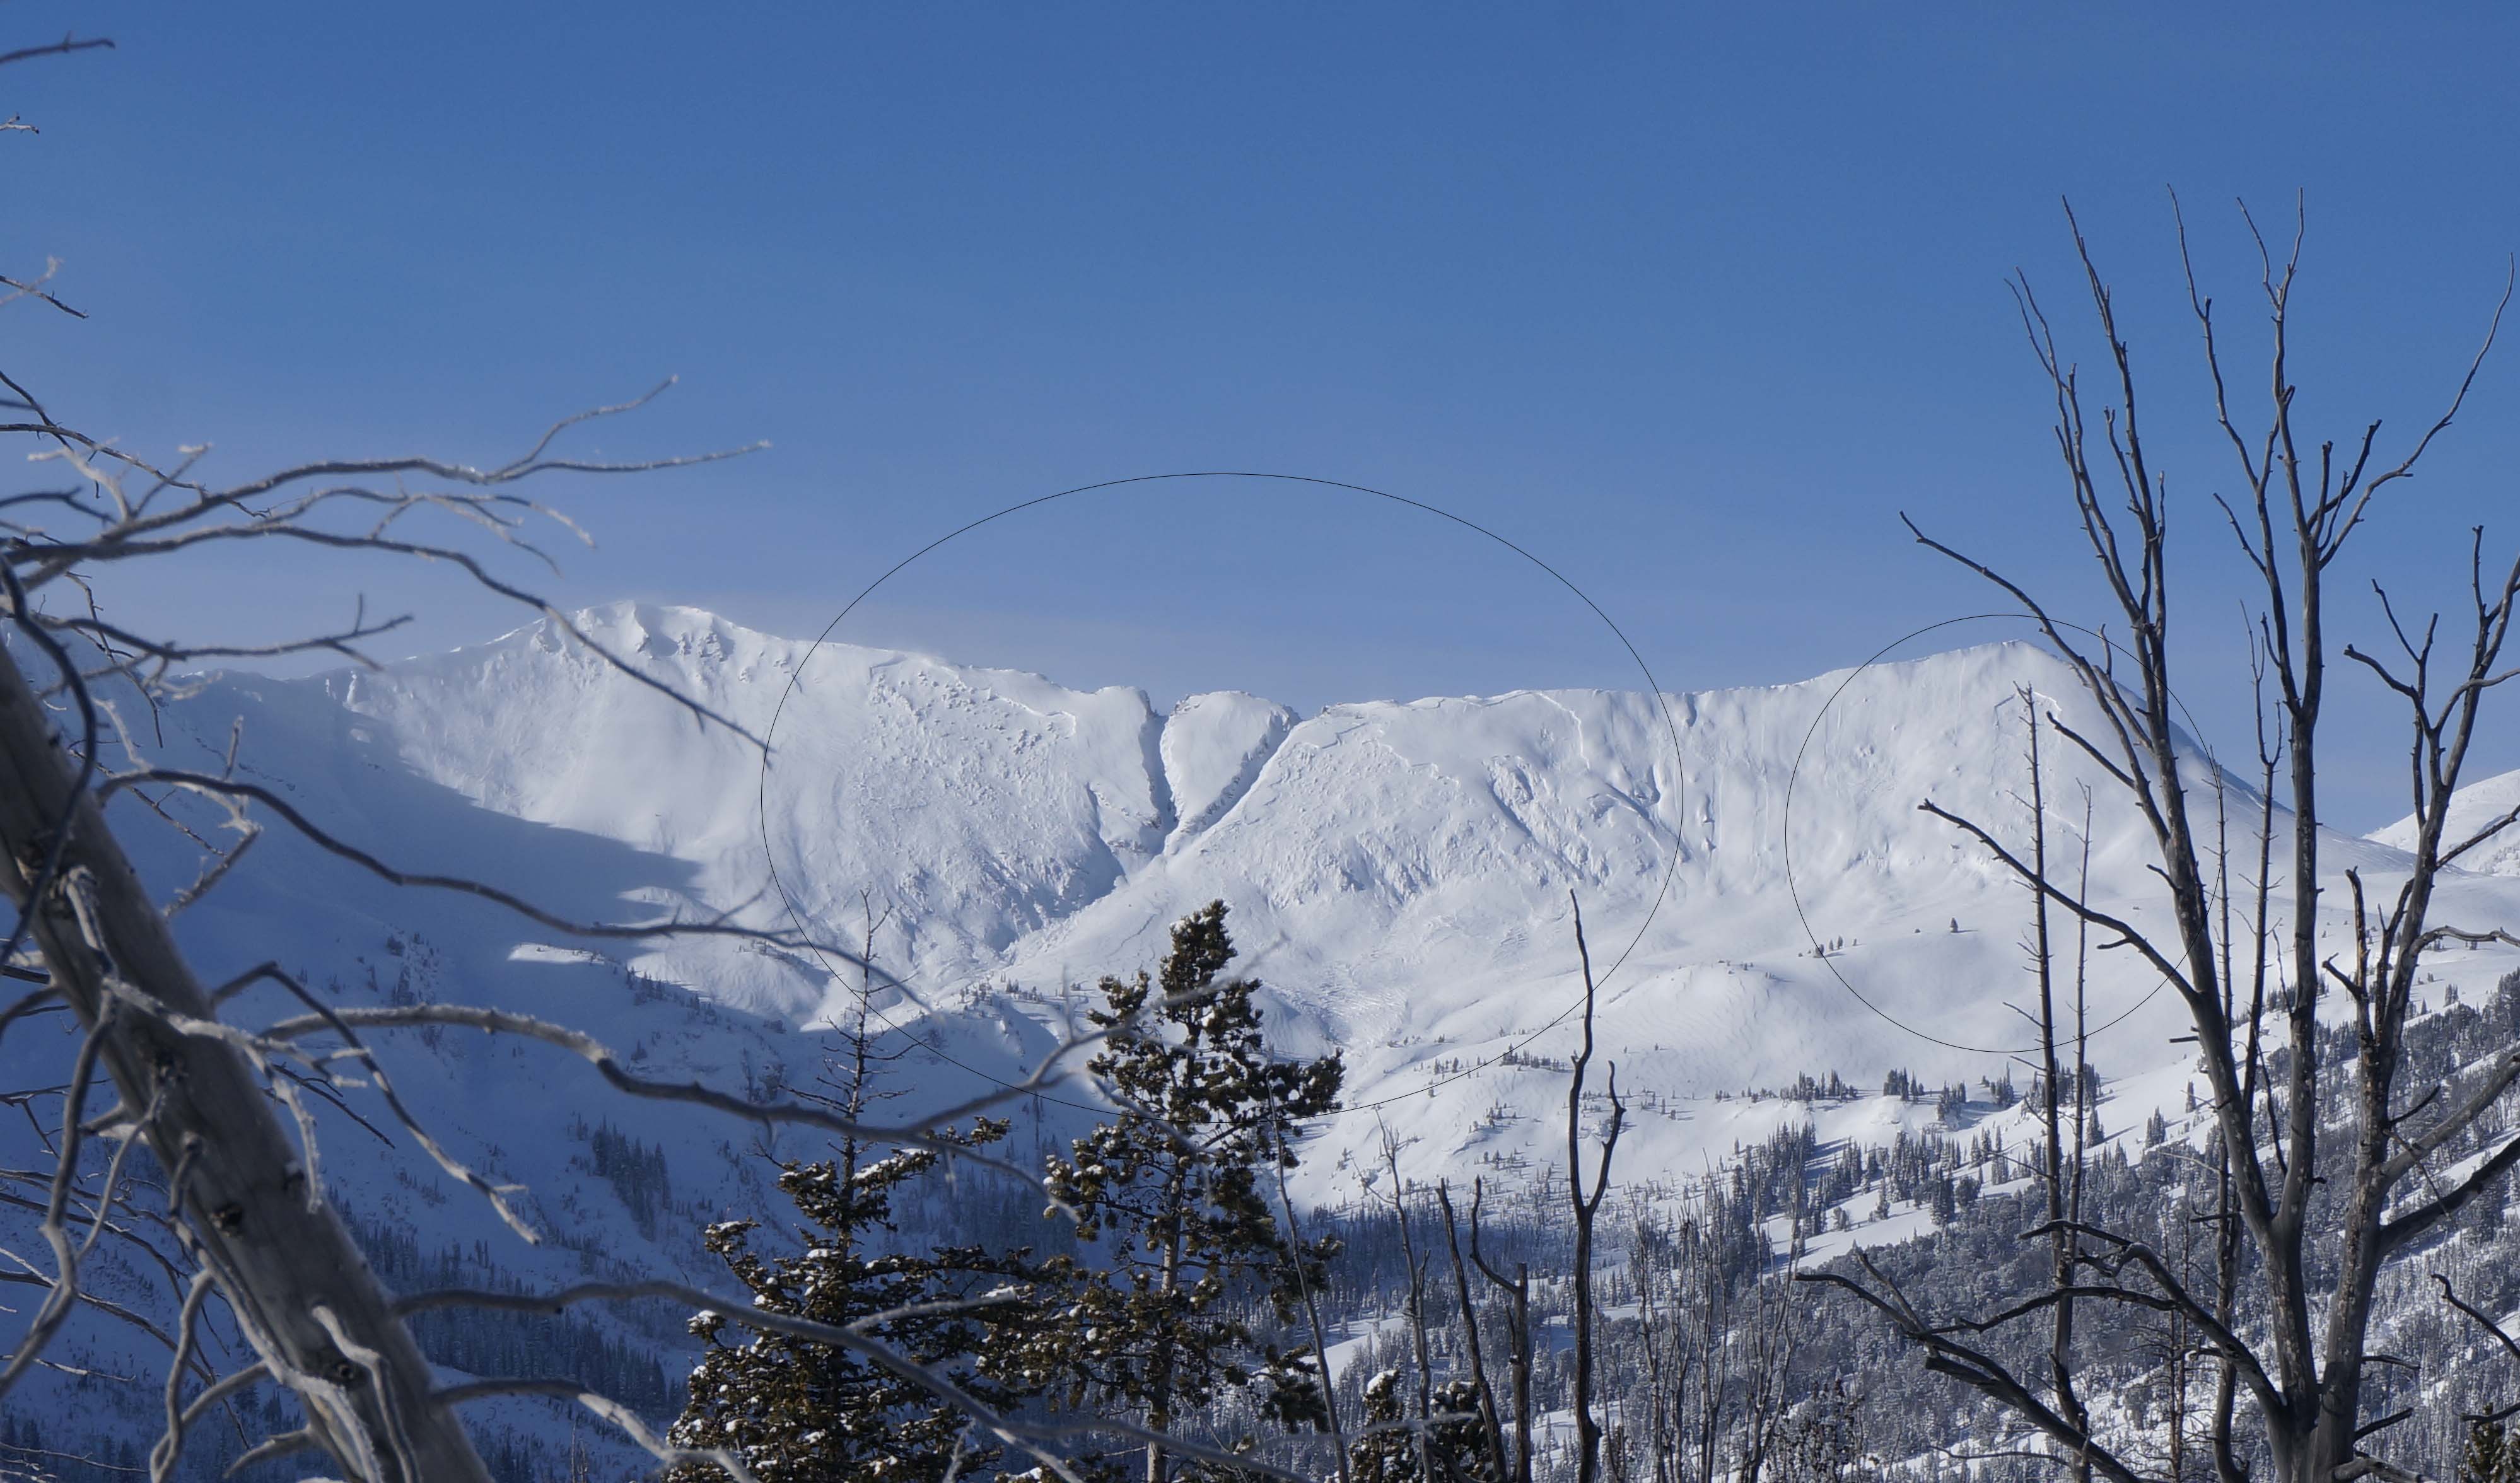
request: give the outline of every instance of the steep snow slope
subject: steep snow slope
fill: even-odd
[[[1276,752],[1298,718],[1287,707],[1240,693],[1223,692],[1190,697],[1179,703],[1164,723],[1160,745],[1163,776],[1173,797],[1177,833],[1201,831],[1238,801],[1258,772]]]
[[[1900,1018],[1959,1044],[2008,1045],[1997,1000],[1948,992],[1957,966],[2004,991],[2018,894],[1947,827],[1913,812],[1927,795],[2015,836],[2023,824],[2017,684],[2032,683],[2071,710],[2083,699],[2038,650],[2008,645],[1867,672],[1812,726],[1844,679],[1689,697],[1570,692],[1337,706],[1305,721],[1249,696],[1196,696],[1163,718],[1135,691],[1069,692],[1037,678],[879,652],[773,640],[694,611],[621,607],[588,615],[605,641],[758,735],[778,725],[768,780],[742,740],[690,718],[538,625],[477,650],[287,689],[302,708],[314,688],[415,774],[498,815],[609,839],[673,868],[674,884],[630,894],[775,921],[784,894],[826,938],[854,942],[865,907],[893,914],[878,953],[923,998],[949,997],[987,980],[1045,989],[1144,964],[1179,913],[1212,896],[1230,901],[1246,957],[1314,1032],[1347,1042],[1537,1029],[1564,1000],[1573,966],[1566,898],[1579,893],[1613,992],[1651,1000],[1671,1033],[1710,1053],[1687,1092],[1837,1063],[1852,1072],[1915,1057],[1835,981],[1846,974]],[[736,1007],[795,1020],[831,1011],[835,984],[805,966],[698,944],[645,956],[648,967]],[[2104,814],[2100,878],[2129,877],[2141,842]],[[1813,938],[1867,937],[1870,956],[1796,964]],[[1960,916],[1964,942],[1883,944]],[[1811,735],[1789,830],[1785,789]],[[1785,887],[1792,857],[1811,932]]]
[[[2520,769],[2472,783],[2453,794],[2443,842],[2445,850],[2520,813]],[[2474,873],[2520,877],[2520,826],[2503,827],[2459,862],[2459,868]],[[2398,850],[2412,850],[2416,837],[2416,819],[2411,815],[2369,835],[2369,839]]]
[[[536,625],[482,647],[389,669],[280,687],[299,730],[350,727],[419,778],[476,803],[466,819],[528,821],[571,852],[611,840],[658,879],[608,894],[766,923],[797,917],[826,941],[857,942],[868,914],[890,914],[876,952],[908,991],[878,1001],[898,1023],[950,1005],[1048,1019],[1043,1001],[1153,961],[1174,919],[1211,897],[1228,900],[1246,966],[1273,986],[1288,1049],[1345,1048],[1355,1104],[1407,1097],[1383,1114],[1419,1123],[1429,1169],[1472,1155],[1480,1114],[1546,1071],[1494,1065],[1508,1052],[1563,1055],[1562,1015],[1578,996],[1570,909],[1581,901],[1603,988],[1603,1040],[1634,1087],[1682,1101],[1833,1070],[1863,1082],[1903,1066],[1938,1083],[1994,1074],[2023,1040],[2017,999],[2026,896],[1983,851],[1916,806],[1928,797],[2020,846],[2029,836],[2022,691],[2092,733],[2096,716],[2073,677],[2036,647],[1999,645],[1785,686],[1663,697],[1584,690],[1339,705],[1306,720],[1247,695],[1195,696],[1162,717],[1133,689],[1078,693],[1034,677],[879,651],[772,639],[693,610],[619,605],[582,618],[617,652],[776,743],[766,780],[755,752]],[[629,962],[718,1003],[791,1024],[829,1016],[855,993],[847,966],[701,942],[639,952]],[[2102,777],[2051,738],[2045,763],[2051,849],[2071,859],[2090,788],[2092,894],[2140,923],[2153,905],[2149,839]],[[2102,1064],[2153,1064],[2184,1021],[2130,954],[2095,956],[2090,997]],[[2390,850],[2339,838],[2330,860],[2385,876]],[[2259,805],[2232,784],[2226,805],[2243,832]],[[1685,1164],[1704,1151],[1683,1135],[1670,1153]],[[1371,1109],[1330,1140],[1353,1144]]]
[[[1097,977],[1149,966],[1180,914],[1220,896],[1285,1049],[1345,1052],[1351,1107],[1317,1134],[1298,1194],[1352,1198],[1388,1128],[1409,1175],[1540,1172],[1562,1153],[1563,1070],[1579,992],[1571,904],[1580,900],[1602,991],[1600,1040],[1638,1112],[1620,1178],[1672,1189],[1811,1106],[1715,1096],[1835,1071],[1864,1086],[1900,1067],[1935,1084],[2001,1075],[2023,1037],[2025,893],[1951,827],[1916,810],[1928,797],[2020,846],[2030,837],[2021,689],[2090,731],[2091,701],[2043,651],[2000,645],[1786,686],[1663,697],[1580,690],[1338,705],[1306,719],[1248,695],[1199,695],[1159,715],[1136,690],[1070,691],[1039,677],[758,634],[694,610],[618,604],[580,619],[645,672],[775,742],[775,763],[538,625],[456,653],[305,681],[222,678],[166,713],[160,752],[183,766],[216,765],[241,719],[244,766],[327,827],[407,867],[490,879],[580,921],[662,915],[785,923],[788,899],[819,937],[853,944],[876,918],[881,1014],[925,1044],[904,1064],[905,1115],[1021,1072]],[[764,1093],[812,1075],[821,1042],[808,1028],[856,1002],[848,965],[697,938],[660,945],[570,938],[456,894],[391,889],[279,832],[178,927],[208,977],[275,958],[342,1003],[436,998],[497,1003],[587,1027],[656,1072]],[[476,1035],[391,1039],[397,1086],[460,1158],[529,1189],[541,1248],[518,1242],[453,1180],[341,1118],[327,1121],[326,1180],[372,1226],[409,1234],[468,1279],[558,1283],[583,1272],[661,1265],[715,1282],[695,1233],[705,1219],[777,1210],[753,1130],[611,1097],[575,1062]],[[2156,917],[2148,839],[2100,776],[2051,740],[2044,763],[2051,857],[2078,873],[2089,785],[2092,895],[2139,923]],[[2180,1010],[2128,953],[2091,957],[2094,1058],[2133,1097],[2175,1102],[2183,1082]],[[595,1174],[593,1141],[601,1126],[663,1152],[671,1204]],[[192,846],[124,799],[116,819],[169,893],[197,869]],[[2463,920],[2520,921],[2520,879],[2477,875],[2452,883],[2443,910]],[[1823,1113],[1829,1138],[1885,1139],[1918,1110],[1887,1101]],[[2382,886],[2403,858],[2385,840],[2334,840],[2328,864]],[[2511,959],[2492,951],[2449,956],[2441,978],[2484,987]],[[674,1346],[671,1317],[596,1320],[622,1342]],[[61,1056],[59,1031],[12,1033],[0,1055]],[[98,1363],[143,1363],[91,1326],[74,1340]],[[2259,801],[2224,786],[2235,840],[2256,824]],[[2214,779],[2199,762],[2186,781],[2210,810]],[[137,1266],[127,1296],[165,1307]],[[1043,1103],[1053,1125],[1087,1115]],[[239,1012],[285,1012],[248,995]]]
[[[1073,693],[1027,674],[952,666],[913,655],[771,639],[693,610],[618,606],[584,615],[589,631],[614,652],[639,657],[646,672],[762,738],[776,725],[776,764],[765,784],[757,750],[723,727],[707,727],[541,624],[482,647],[397,667],[383,677],[350,674],[321,684],[344,711],[374,721],[408,768],[492,811],[619,841],[689,865],[693,906],[777,905],[782,885],[807,921],[852,943],[863,892],[895,909],[896,953],[929,975],[967,978],[989,967],[1014,939],[1102,896],[1129,870],[1159,850],[1176,818],[1155,749],[1162,723],[1136,690]],[[761,1011],[797,1017],[819,1010],[826,985],[815,978],[749,972],[710,983],[712,995]]]

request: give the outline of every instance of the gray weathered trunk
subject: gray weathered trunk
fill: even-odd
[[[428,1368],[359,1249],[330,1208],[311,1201],[298,1156],[246,1059],[226,1043],[178,1032],[148,1012],[125,1007],[111,1018],[99,1056],[128,1109],[158,1106],[146,1134],[151,1150],[173,1179],[193,1247],[211,1272],[248,1338],[298,1395],[312,1438],[354,1474],[385,1483],[487,1483],[486,1472],[455,1417],[429,1398]],[[0,868],[0,889],[33,918],[31,935],[61,995],[85,1027],[95,1030],[117,979],[177,1015],[208,1020],[215,1012],[90,796],[72,797],[74,774],[34,693],[7,651],[0,649],[0,841],[11,864]],[[61,881],[37,904],[26,899],[58,820],[71,820]],[[328,1333],[319,1312],[329,1316],[347,1346]],[[73,892],[82,899],[92,931],[73,909]]]

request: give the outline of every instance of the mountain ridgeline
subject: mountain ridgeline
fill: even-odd
[[[1154,965],[1176,921],[1222,899],[1271,1045],[1285,1056],[1343,1056],[1342,1108],[1310,1122],[1285,1199],[1347,1240],[1320,1298],[1345,1336],[1331,1357],[1350,1415],[1372,1413],[1371,1381],[1404,1355],[1392,1174],[1424,1257],[1434,1182],[1485,1182],[1495,1247],[1531,1261],[1541,1315],[1564,1313],[1551,1190],[1562,1188],[1579,900],[1600,986],[1597,1037],[1630,1109],[1615,1171],[1608,1395],[1672,1364],[1634,1328],[1638,1305],[1676,1303],[1650,1253],[1703,1249],[1733,1341],[1763,1343],[1760,1273],[1870,1247],[1924,1284],[2001,1257],[2041,1156],[2023,1014],[2026,893],[1923,801],[2024,839],[2025,723],[2032,707],[2088,723],[2090,700],[2044,650],[1999,644],[1784,686],[1664,696],[1571,690],[1336,704],[1311,716],[1230,691],[1157,706],[1137,690],[1071,691],[1035,675],[760,634],[697,610],[616,604],[576,620],[647,674],[773,742],[770,760],[539,624],[457,652],[304,679],[216,676],[133,742],[176,767],[226,756],[329,830],[416,870],[485,879],[578,922],[669,916],[788,926],[874,962],[704,936],[643,945],[548,929],[462,893],[392,888],[276,830],[177,928],[205,981],[277,960],[329,1005],[486,1003],[584,1028],[641,1073],[766,1098],[812,1091],[863,994],[891,1067],[883,1117],[903,1123],[1022,1075],[1095,1001],[1094,983]],[[711,1223],[782,1219],[781,1164],[829,1156],[819,1139],[607,1095],[594,1070],[555,1052],[461,1031],[401,1031],[382,1042],[398,1093],[450,1152],[517,1195],[533,1245],[389,1132],[323,1106],[324,1177],[394,1281],[535,1289],[661,1270],[723,1286]],[[2130,953],[2087,958],[2094,1202],[2192,1210],[2179,1150],[2205,1146],[2183,1011]],[[696,1343],[666,1304],[636,1304],[521,1326],[436,1324],[447,1366],[592,1367],[660,1422],[677,1408]],[[129,1330],[79,1318],[49,1372],[20,1390],[10,1425],[147,1444],[157,1394],[103,1376],[150,1373]],[[2094,768],[2050,750],[2048,830],[2073,843],[2091,900],[2138,919],[2156,898],[2148,837]],[[2427,960],[2423,1033],[2447,1077],[2512,1012],[2514,954],[2492,946]],[[905,1189],[894,1201],[900,1237],[1063,1249],[1033,1198],[964,1170],[950,1191]],[[1962,1400],[1902,1371],[1865,1400],[1920,1476],[1976,1424]],[[1861,1315],[1821,1304],[1778,1383],[1828,1396],[1846,1374],[1887,1374],[1897,1356]],[[571,1426],[545,1402],[512,1398],[468,1412],[514,1476],[556,1476]],[[1071,1082],[1009,1104],[1000,1155],[1038,1168],[1097,1119],[1091,1089]],[[2443,920],[2520,922],[2520,854],[2445,879]],[[2146,1329],[2093,1324],[2121,1406],[2170,1405]],[[196,855],[125,797],[113,817],[162,895],[191,880]],[[173,1310],[146,1255],[102,1244],[95,1289],[145,1314]],[[2404,1297],[2402,1329],[2482,1397],[2484,1355]],[[2265,802],[2195,749],[2182,781],[2251,838]],[[2325,868],[2384,887],[2406,859],[2390,831],[2329,841]],[[1642,1475],[1659,1415],[1638,1388],[1620,1443]],[[2478,1214],[2443,1246],[2472,1279],[2493,1227]],[[58,1022],[13,1029],[0,1055],[60,1056]],[[1561,1394],[1563,1357],[1543,1345],[1535,1394]],[[2319,929],[2351,942],[2340,890],[2327,890]],[[204,1442],[183,1476],[233,1459]]]

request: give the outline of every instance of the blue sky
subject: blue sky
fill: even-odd
[[[143,450],[209,440],[232,474],[301,455],[416,450],[495,459],[560,413],[682,376],[673,395],[592,444],[630,457],[770,438],[771,451],[714,470],[549,490],[601,539],[544,584],[566,601],[687,601],[778,631],[813,633],[878,570],[973,515],[1071,484],[1176,469],[1262,469],[1355,481],[1441,505],[1529,547],[1621,621],[1668,689],[1780,681],[1854,662],[1912,627],[1993,606],[1975,583],[1904,540],[1901,509],[2097,615],[2054,470],[2044,394],[2002,284],[2021,266],[2079,337],[2085,327],[2057,200],[2070,195],[2119,291],[2180,503],[2189,701],[2227,750],[2246,749],[2231,558],[2206,497],[2231,487],[2229,457],[2209,434],[2163,188],[2178,186],[2231,335],[2256,327],[2254,258],[2228,203],[2238,195],[2279,221],[2306,191],[2312,231],[2296,319],[2305,418],[2346,438],[2373,416],[2408,433],[2431,419],[2466,361],[2520,238],[2511,13],[2479,7],[1897,6],[1525,7],[203,6],[12,6],[11,37],[97,30],[120,49],[6,70],[1,104],[45,131],[8,137],[0,250],[13,269],[53,254],[85,323],[10,311],[10,355],[65,419]],[[1625,653],[1561,588],[1457,527],[1349,499],[1210,482],[1134,487],[1006,521],[920,562],[841,635],[1168,694],[1234,685],[1307,705],[1370,696],[1637,682]],[[2481,378],[2467,414],[2362,548],[2340,611],[2367,634],[2366,574],[2420,606],[2454,600],[2468,524],[2510,520],[2520,410],[2519,341]],[[514,620],[435,576],[335,564],[179,573],[108,596],[134,619],[205,613],[238,639],[279,636],[369,598],[425,613],[409,648],[483,639]],[[2328,787],[2345,824],[2394,817],[2396,717],[2357,681],[2336,734],[2368,768]]]

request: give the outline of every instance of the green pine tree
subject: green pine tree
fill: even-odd
[[[1407,1414],[1402,1397],[1401,1371],[1388,1368],[1372,1376],[1365,1385],[1359,1434],[1348,1450],[1350,1483],[1419,1483],[1418,1439],[1405,1423]]]
[[[1220,901],[1178,922],[1157,975],[1102,981],[1106,1007],[1088,1015],[1108,1037],[1089,1068],[1110,1088],[1120,1112],[1049,1164],[1048,1189],[1077,1214],[1079,1239],[1106,1241],[1108,1264],[1080,1281],[1064,1326],[1082,1399],[1124,1407],[1152,1431],[1164,1432],[1228,1388],[1267,1379],[1264,1413],[1288,1425],[1322,1420],[1320,1382],[1307,1358],[1260,1346],[1251,1322],[1251,1301],[1264,1300],[1290,1323],[1304,1281],[1318,1285],[1334,1240],[1295,1244],[1282,1232],[1271,1203],[1277,1180],[1295,1163],[1290,1138],[1301,1122],[1334,1108],[1343,1069],[1336,1055],[1306,1062],[1280,1061],[1263,1043],[1256,980],[1220,977],[1235,954]],[[1144,1483],[1164,1483],[1173,1469],[1160,1444],[1146,1448]]]
[[[1411,1420],[1403,1399],[1400,1370],[1390,1369],[1370,1377],[1363,1393],[1364,1413],[1348,1451],[1350,1483],[1419,1483],[1428,1464],[1439,1483],[1496,1483],[1494,1463],[1481,1437],[1476,1388],[1469,1380],[1452,1380],[1431,1388],[1428,1421],[1421,1428]]]
[[[754,1296],[755,1308],[842,1326],[905,1307],[1000,1295],[1001,1300],[980,1308],[888,1319],[868,1328],[871,1335],[921,1364],[936,1367],[992,1407],[1019,1405],[1030,1377],[993,1363],[1001,1331],[1020,1329],[1041,1273],[1023,1258],[960,1247],[914,1254],[884,1250],[893,1192],[936,1167],[937,1154],[918,1149],[863,1164],[852,1173],[838,1160],[788,1165],[778,1182],[812,1228],[809,1247],[793,1254],[765,1256],[751,1248],[755,1220],[725,1221],[708,1227],[703,1243]],[[767,1483],[931,1483],[944,1477],[960,1441],[963,1476],[987,1477],[999,1451],[985,1434],[966,1437],[966,1417],[919,1386],[849,1352],[787,1335],[750,1330],[709,1312],[691,1326],[709,1345],[692,1375],[686,1410],[671,1431],[678,1446],[731,1448]],[[991,1121],[966,1136],[974,1146],[1002,1138],[1007,1125]],[[718,1478],[715,1467],[694,1467],[690,1483]]]
[[[765,1255],[752,1248],[759,1221],[738,1219],[709,1226],[703,1243],[748,1290],[758,1309],[843,1326],[917,1305],[987,1302],[944,1312],[911,1313],[867,1326],[866,1331],[897,1352],[939,1371],[995,1409],[1015,1409],[1046,1388],[1052,1376],[1030,1339],[1045,1284],[1063,1287],[1070,1280],[1065,1263],[1036,1264],[1022,1251],[1000,1255],[974,1247],[896,1250],[893,1197],[939,1167],[940,1154],[925,1148],[891,1152],[851,1136],[827,1160],[784,1163],[779,1183],[807,1224],[805,1247],[789,1255]],[[1005,1451],[926,1390],[845,1350],[731,1324],[720,1314],[701,1314],[691,1326],[709,1346],[692,1374],[686,1411],[670,1431],[677,1446],[734,1450],[765,1483],[940,1483],[949,1473],[974,1480],[990,1478]],[[868,1032],[863,994],[861,1011],[823,1081],[832,1094],[803,1093],[857,1120],[887,1095],[876,1086],[884,1060]],[[982,1119],[951,1140],[970,1147],[999,1142],[1009,1130],[1005,1121]],[[680,1483],[721,1483],[718,1468],[697,1464],[668,1475]]]
[[[2504,1483],[2513,1467],[2504,1428],[2498,1424],[2482,1420],[2471,1423],[2466,1447],[2459,1464],[2458,1483]]]

